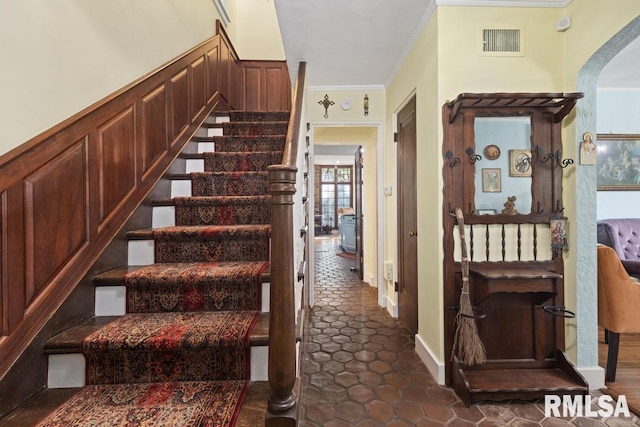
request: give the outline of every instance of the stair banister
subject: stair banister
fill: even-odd
[[[296,378],[296,325],[295,300],[294,235],[293,214],[294,204],[293,197],[296,191],[297,157],[302,117],[305,81],[306,77],[306,62],[301,62],[299,66],[282,164],[268,166],[268,192],[271,196],[271,220],[272,230],[271,253],[271,277],[268,375],[270,389],[265,426],[297,426],[297,400],[294,390]]]

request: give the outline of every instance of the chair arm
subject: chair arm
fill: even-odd
[[[598,245],[597,251],[598,255],[598,322],[600,326],[614,332],[622,333],[623,332],[640,333],[640,295],[640,286],[631,279],[622,264],[615,251],[608,246]]]

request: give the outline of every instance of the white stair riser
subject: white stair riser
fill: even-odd
[[[175,224],[175,206],[154,206],[152,210],[152,228],[158,228],[174,226]]]
[[[86,380],[85,376],[86,364],[85,357],[80,353],[70,353],[66,354],[54,354],[48,356],[48,375],[47,388],[62,388],[81,387],[85,385]],[[268,346],[254,346],[251,348],[250,363],[251,381],[268,381]]]
[[[48,356],[48,369],[47,388],[62,388],[81,387],[85,385],[85,375],[86,361],[83,355],[79,353],[73,353],[69,354],[53,354]]]
[[[97,286],[95,294],[95,312],[96,316],[120,316],[125,314],[126,310],[126,290],[125,286]],[[270,283],[262,283],[262,293],[261,312],[269,312],[270,292]]]
[[[187,159],[186,162],[186,168],[185,173],[198,172],[204,172],[204,159]]]
[[[198,153],[212,152],[215,151],[215,144],[212,142],[199,142],[198,145],[198,150],[197,148]]]

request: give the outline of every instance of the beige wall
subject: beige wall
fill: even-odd
[[[443,352],[441,210],[442,126],[440,121],[442,104],[463,92],[568,92],[574,90],[578,71],[595,50],[640,12],[640,4],[633,1],[622,1],[613,8],[596,0],[575,0],[566,8],[506,8],[440,6],[427,23],[387,89],[387,123],[392,123],[394,115],[412,92],[416,92],[418,121],[417,132],[418,167],[419,253],[419,336],[442,364],[447,356]],[[478,31],[481,26],[517,26],[524,29],[525,55],[520,57],[491,57],[478,54]],[[393,160],[392,129],[388,129],[385,138],[385,185],[395,185],[396,170]],[[575,302],[575,250],[567,253],[566,296],[568,306]],[[575,113],[565,120],[564,137],[567,157],[575,155],[575,138]],[[564,180],[566,214],[573,215],[574,201],[570,200],[576,176],[568,169]],[[393,226],[388,228],[387,236],[389,244],[385,259],[395,258],[395,230]],[[556,32],[555,22],[564,15],[572,16],[572,26],[567,32]],[[575,332],[568,321],[567,338],[571,357],[575,359]],[[387,217],[395,224],[395,197],[387,204]]]
[[[352,90],[343,90],[312,88],[308,91],[307,102],[307,119],[312,122],[317,124],[328,123],[336,123],[349,122],[353,123],[364,122],[384,122],[386,109],[385,98],[385,91],[381,88],[369,88],[356,88]],[[328,108],[328,117],[324,118],[325,108],[319,102],[324,100],[326,94],[329,100],[335,103]],[[366,94],[369,99],[369,113],[366,117],[364,114],[364,98]],[[350,108],[346,109],[342,107],[344,101],[350,102]]]
[[[3,65],[0,69],[0,81],[4,83],[0,105],[0,127],[3,131],[0,140],[0,154],[5,153],[106,96],[135,80],[213,35],[218,14],[211,0],[91,0],[75,1],[22,0],[0,2],[0,53]]]
[[[274,5],[274,0],[229,0],[230,11],[232,15],[231,27],[233,32],[231,37],[235,48],[241,59],[250,60],[285,60],[285,55]]]
[[[426,24],[411,50],[387,88],[387,123],[394,123],[394,117],[414,93],[416,97],[417,131],[417,179],[418,239],[418,303],[419,307],[418,334],[432,351],[441,352],[443,337],[442,314],[440,310],[442,306],[442,269],[441,222],[440,215],[442,203],[440,153],[441,140],[440,123],[440,103],[438,99],[438,75],[439,59],[437,55],[439,38],[437,17],[438,11]],[[392,261],[397,272],[397,225],[396,149],[393,139],[394,128],[388,125],[385,137],[385,187],[393,186],[393,196],[386,198],[386,213],[390,225],[386,230],[387,250],[384,256],[385,261]],[[389,304],[397,304],[392,281],[387,283],[387,294],[395,299]],[[442,360],[442,355],[436,352],[436,356]]]

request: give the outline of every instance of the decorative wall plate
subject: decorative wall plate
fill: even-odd
[[[485,157],[489,160],[494,160],[500,157],[501,152],[500,151],[499,147],[496,145],[489,145],[485,147],[484,152]]]
[[[347,99],[346,99],[341,102],[341,108],[346,111],[350,109],[351,109],[351,101]]]

